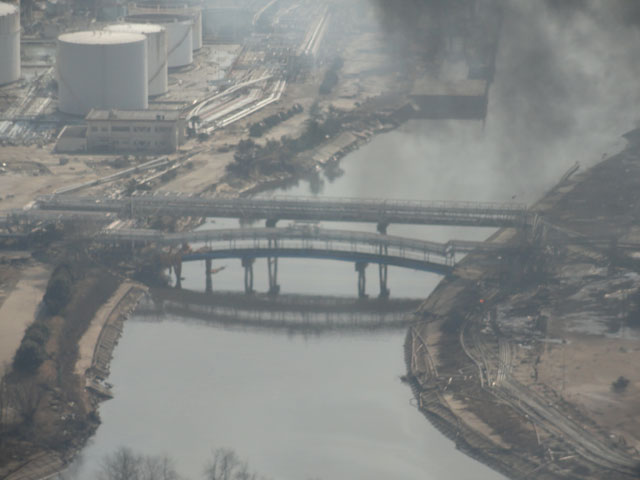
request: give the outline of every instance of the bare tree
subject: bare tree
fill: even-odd
[[[205,480],[264,480],[264,477],[260,477],[255,473],[250,472],[247,462],[240,459],[232,449],[224,448],[219,448],[213,452],[213,457],[205,469]]]
[[[173,460],[166,455],[160,456],[150,456],[144,457],[141,467],[141,475],[140,480],[180,480],[180,477],[176,471]]]
[[[141,480],[143,458],[135,453],[130,449],[126,447],[121,447],[114,453],[106,456],[103,460],[98,477],[101,480]]]
[[[25,424],[32,423],[36,412],[45,392],[42,386],[34,379],[27,379],[10,385],[5,385],[7,395],[11,406],[18,413]]]
[[[175,470],[174,463],[168,456],[145,456],[137,454],[132,450],[126,447],[121,447],[112,454],[106,456],[103,460],[98,476],[98,480],[180,480],[181,478]]]
[[[237,456],[233,450],[225,448],[219,448],[213,452],[213,457],[209,464],[205,470],[205,476],[206,480],[233,480],[233,472],[238,466],[240,462]]]

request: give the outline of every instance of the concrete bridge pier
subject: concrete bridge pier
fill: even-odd
[[[242,265],[245,271],[244,280],[245,293],[250,294],[254,293],[253,284],[254,277],[253,274],[253,266],[255,259],[248,257],[242,257]]]
[[[212,291],[212,261],[210,258],[206,258],[205,261],[205,278],[206,282],[205,291],[207,293],[211,293]]]
[[[364,262],[357,262],[355,265],[355,269],[358,273],[358,294],[359,298],[367,298],[366,289],[366,277],[365,273],[368,263]]]

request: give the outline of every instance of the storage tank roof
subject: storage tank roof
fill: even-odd
[[[18,12],[18,7],[14,5],[0,2],[0,16],[4,16],[13,14]]]
[[[131,20],[131,23],[135,23],[139,22],[165,24],[177,22],[183,22],[185,21],[192,22],[192,17],[187,15],[183,15],[171,13],[157,13],[144,13],[128,15],[124,20]]]
[[[141,41],[145,41],[146,37],[140,33],[117,32],[109,31],[82,31],[71,33],[63,34],[58,37],[59,41],[72,44],[95,45],[124,44]]]
[[[106,30],[114,32],[120,32],[143,33],[155,33],[164,31],[166,29],[161,25],[154,24],[148,23],[118,23],[116,24],[112,24],[105,27]]]

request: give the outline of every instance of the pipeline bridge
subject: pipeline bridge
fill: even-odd
[[[340,330],[404,329],[411,321],[410,315],[423,301],[419,299],[397,299],[393,300],[365,299],[327,296],[285,294],[276,296],[260,294],[248,296],[242,293],[232,292],[220,292],[204,293],[166,288],[152,290],[149,297],[139,305],[136,314],[150,319],[160,317],[164,313],[169,313],[182,318],[200,320],[208,323],[213,322],[225,325],[239,325],[252,328],[286,330],[292,332],[311,333],[315,334]]]
[[[115,213],[122,217],[137,218],[156,215],[175,216],[235,218],[246,222],[266,220],[268,226],[274,226],[278,220],[358,222],[375,223],[382,233],[391,224],[445,225],[485,227],[524,227],[530,219],[531,215],[525,204],[513,203],[449,202],[429,202],[346,198],[284,197],[254,198],[229,198],[221,197],[209,198],[167,193],[117,198],[89,196],[55,195],[38,197],[36,204],[40,210]]]
[[[388,298],[387,273],[388,265],[446,274],[452,270],[457,253],[478,249],[506,248],[492,243],[451,241],[445,244],[387,235],[389,224],[440,225],[476,227],[497,227],[534,228],[539,218],[523,204],[510,203],[454,202],[430,202],[349,198],[281,197],[255,198],[221,197],[207,198],[198,196],[156,192],[149,194],[120,198],[105,196],[54,195],[39,197],[30,207],[6,216],[6,220],[28,222],[30,217],[40,221],[91,221],[104,225],[117,219],[147,219],[153,216],[233,218],[243,223],[265,221],[265,228],[220,229],[181,233],[164,233],[157,231],[106,227],[93,239],[116,244],[156,244],[162,246],[183,246],[172,257],[172,266],[176,276],[176,286],[181,286],[182,262],[205,260],[206,290],[212,290],[211,261],[226,258],[240,258],[245,271],[245,292],[253,293],[253,265],[256,258],[266,258],[269,272],[269,292],[276,295],[279,291],[277,280],[278,258],[287,257],[329,259],[353,262],[358,273],[358,295],[365,298],[366,269],[369,264],[377,264],[380,284],[380,297]],[[322,229],[310,223],[322,221],[373,223],[377,226],[377,233]],[[308,222],[302,226],[275,228],[279,220]],[[194,252],[189,244],[206,244]]]
[[[181,285],[182,262],[205,260],[205,273],[206,291],[212,291],[212,260],[240,258],[245,271],[245,293],[253,293],[253,265],[256,258],[266,258],[269,277],[269,293],[279,294],[278,275],[278,258],[307,258],[326,259],[353,262],[358,273],[358,293],[361,298],[366,296],[366,282],[365,271],[369,263],[378,265],[380,285],[380,297],[388,297],[387,270],[389,265],[447,275],[453,269],[457,254],[475,250],[494,251],[510,248],[504,245],[487,242],[454,241],[440,243],[370,232],[325,229],[314,225],[293,225],[284,227],[212,229],[188,232],[168,233],[154,230],[132,229],[105,229],[93,238],[103,243],[131,245],[149,245],[179,247],[172,258],[172,266],[175,273],[177,286]],[[191,249],[193,244],[204,245],[196,250]]]

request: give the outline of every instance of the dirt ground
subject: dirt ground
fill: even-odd
[[[496,445],[509,444],[512,453],[504,457],[487,445],[479,459],[513,478],[521,478],[523,471],[531,471],[530,461],[538,464],[530,478],[637,478],[636,466],[640,460],[640,375],[637,366],[640,362],[640,259],[637,224],[640,219],[640,145],[631,143],[623,152],[566,181],[534,206],[553,227],[544,232],[543,249],[531,249],[526,257],[515,257],[501,267],[484,254],[471,254],[455,272],[454,277],[444,280],[420,309],[424,320],[416,325],[408,354],[409,375],[415,379],[419,396],[438,392],[439,400],[423,409],[426,415],[449,408],[455,420],[448,428],[465,429],[465,440],[477,434]],[[628,385],[616,391],[612,385],[620,376],[628,380]],[[425,373],[420,366],[432,362],[437,371]],[[507,241],[506,231],[494,238]],[[426,356],[420,345],[428,347]]]
[[[637,400],[640,393],[640,373],[637,366],[640,362],[640,341],[614,338],[602,338],[567,334],[565,338],[566,344],[548,344],[538,367],[539,382],[550,386],[564,398],[579,407],[588,417],[592,418],[618,438],[623,437],[628,445],[640,450],[640,404]],[[621,393],[614,392],[611,385],[620,375],[630,380],[629,386]]]
[[[51,271],[51,267],[40,263],[33,262],[20,271],[20,279],[15,287],[7,297],[0,307],[0,366],[11,363],[28,325],[32,323],[36,316],[42,300]]]

